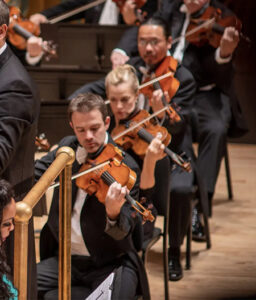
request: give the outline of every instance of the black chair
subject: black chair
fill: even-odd
[[[144,263],[147,261],[147,256],[149,251],[154,244],[162,237],[163,239],[163,254],[164,284],[164,288],[165,300],[169,300],[169,291],[168,284],[169,280],[168,261],[168,236],[169,218],[170,196],[170,178],[171,170],[168,156],[157,163],[157,166],[155,174],[156,182],[156,188],[154,196],[154,205],[158,212],[158,216],[163,216],[163,228],[154,227],[153,236],[149,239],[143,242],[142,249],[142,259]],[[164,177],[162,171],[167,172]],[[166,187],[164,189],[160,187]],[[161,177],[161,182],[159,181]]]
[[[229,160],[229,156],[228,152],[227,141],[225,145],[224,160],[225,166],[226,178],[228,194],[228,199],[231,200],[233,199],[233,193],[230,168]],[[198,118],[197,113],[195,109],[193,109],[191,110],[190,121],[190,126],[191,124],[193,142],[197,143],[198,141],[198,134],[197,130],[198,126]]]
[[[192,203],[192,210],[191,210],[193,213],[193,208],[199,204],[200,205],[202,209],[200,210],[202,211],[204,227],[206,239],[206,249],[210,249],[211,247],[210,231],[209,227],[208,218],[208,210],[206,206],[205,208],[205,204],[208,204],[208,198],[206,191],[203,186],[200,185],[200,182],[199,184],[194,186],[193,200]],[[190,224],[188,228],[186,240],[186,268],[188,271],[191,267],[191,251],[192,231],[192,215]]]

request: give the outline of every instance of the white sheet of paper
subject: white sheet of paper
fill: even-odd
[[[113,272],[94,290],[85,300],[111,300],[112,290],[112,284],[114,279],[115,273]]]

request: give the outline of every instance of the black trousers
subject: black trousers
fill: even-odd
[[[191,212],[194,182],[194,173],[188,173],[184,171],[179,167],[174,167],[176,168],[172,171],[171,178],[170,212],[169,233],[169,243],[170,247],[174,248],[178,248],[182,245],[183,241],[188,229],[191,219]]]
[[[95,264],[90,258],[81,256],[72,256],[71,283],[71,300],[83,300],[94,290],[95,290],[100,283],[115,269],[121,267],[121,272],[117,272],[115,281],[120,283],[116,288],[118,292],[116,292],[115,287],[113,292],[112,299],[135,299],[138,283],[138,276],[136,271],[130,263],[125,259],[117,259],[113,264],[100,267]],[[38,293],[39,299],[50,300],[54,300],[58,299],[58,257],[51,257],[40,262],[37,266],[37,273]]]
[[[215,187],[220,167],[221,161],[224,155],[226,141],[228,128],[231,117],[231,111],[228,97],[223,94],[216,88],[209,91],[199,92],[195,97],[195,103],[194,107],[198,116],[198,129],[196,127],[199,146],[197,164],[199,172],[202,177],[205,181],[208,193],[213,194]]]

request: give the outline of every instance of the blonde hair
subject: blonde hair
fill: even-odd
[[[110,85],[112,85],[116,86],[122,83],[126,83],[129,82],[130,84],[131,89],[136,93],[138,92],[139,88],[139,83],[138,79],[136,75],[136,71],[134,67],[130,65],[126,64],[125,64],[115,68],[115,69],[108,73],[106,77],[105,82],[106,93],[108,94],[108,89]]]

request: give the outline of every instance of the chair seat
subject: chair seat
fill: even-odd
[[[143,252],[147,251],[146,250],[151,248],[160,238],[162,234],[162,232],[160,228],[156,227],[155,226],[152,237],[143,242],[142,249]]]

